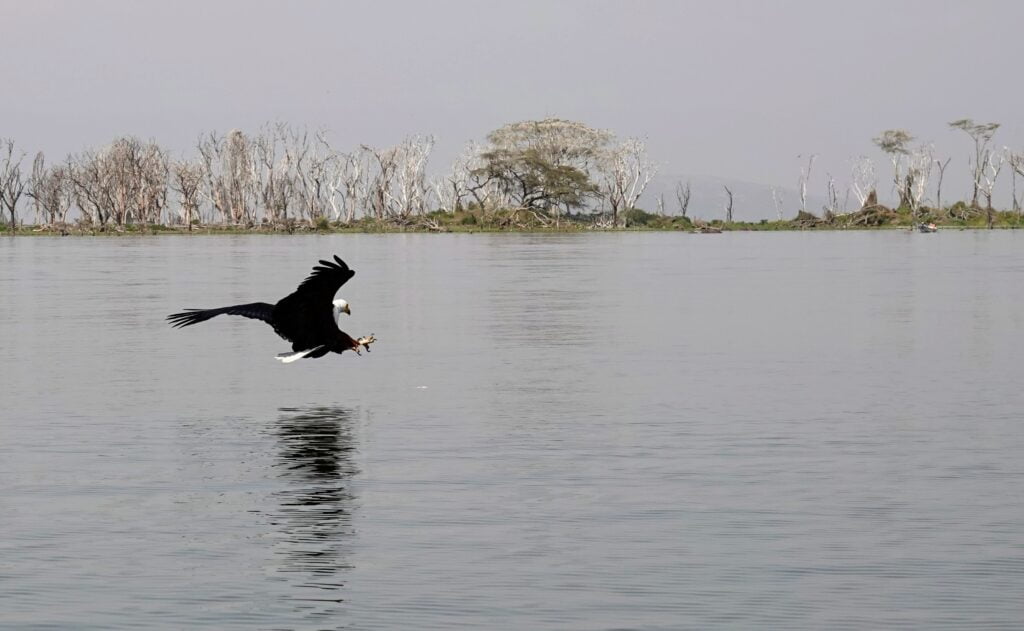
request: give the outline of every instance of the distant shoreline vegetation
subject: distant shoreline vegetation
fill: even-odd
[[[455,212],[435,211],[403,221],[363,218],[348,222],[335,222],[324,218],[313,225],[298,221],[276,224],[267,222],[250,226],[242,225],[193,223],[191,229],[183,225],[135,224],[102,227],[78,224],[64,225],[21,225],[14,234],[44,236],[162,235],[315,234],[460,233],[548,233],[648,231],[679,231],[695,233],[716,233],[738,231],[806,231],[915,229],[924,223],[943,229],[1024,229],[1024,219],[1019,212],[995,211],[991,224],[985,213],[969,213],[966,218],[943,216],[928,211],[915,217],[905,211],[879,208],[826,219],[805,213],[794,219],[725,222],[721,220],[702,221],[680,216],[661,215],[637,209],[627,211],[622,224],[615,227],[604,224],[595,216],[579,214],[562,216],[557,219],[527,215],[521,210],[504,210],[484,215],[471,210]],[[0,229],[7,229],[0,221]]]
[[[642,139],[625,138],[572,121],[552,118],[508,124],[489,133],[484,143],[470,142],[444,175],[428,178],[426,166],[435,141],[432,136],[413,136],[386,150],[362,145],[349,152],[334,150],[322,132],[312,133],[281,123],[263,126],[255,135],[237,131],[205,134],[196,142],[197,157],[175,159],[155,142],[125,136],[98,150],[88,149],[50,164],[41,151],[30,162],[11,140],[0,141],[0,228],[11,234],[430,232],[645,230],[708,232],[751,230],[869,229],[929,225],[966,228],[1016,228],[1024,226],[1015,178],[1024,174],[1024,154],[992,149],[992,138],[999,125],[963,119],[950,123],[951,128],[965,132],[975,144],[969,161],[974,181],[971,200],[942,205],[942,180],[950,159],[936,159],[931,145],[911,146],[914,137],[904,130],[886,130],[873,141],[892,163],[892,189],[898,193],[897,209],[879,204],[874,163],[864,156],[855,161],[846,187],[827,174],[827,203],[817,215],[805,208],[814,155],[800,171],[799,202],[792,219],[785,219],[782,195],[773,187],[776,220],[733,221],[733,193],[726,185],[722,219],[704,220],[689,215],[690,183],[676,182],[673,205],[659,195],[652,210],[636,206],[657,171]],[[1012,175],[1013,208],[1000,211],[992,207],[992,189],[1002,171]],[[851,192],[860,206],[847,211]]]

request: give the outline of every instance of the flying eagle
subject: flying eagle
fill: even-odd
[[[339,353],[352,349],[358,355],[363,347],[369,352],[369,345],[377,340],[373,334],[355,340],[338,328],[342,312],[351,315],[351,310],[346,300],[334,299],[335,293],[355,274],[336,254],[333,261],[320,260],[311,273],[294,292],[274,304],[259,302],[212,309],[189,309],[166,317],[174,327],[184,327],[208,320],[220,314],[237,315],[268,322],[280,337],[292,343],[293,352],[276,355],[278,360],[289,363],[305,357],[318,358],[330,352]]]

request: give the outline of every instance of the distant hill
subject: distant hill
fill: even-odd
[[[733,215],[734,220],[753,221],[778,218],[770,186],[756,183],[711,176],[694,176],[658,173],[649,185],[638,205],[651,213],[658,210],[657,198],[663,194],[666,214],[674,215],[680,213],[675,192],[676,182],[691,183],[691,198],[687,216],[706,220],[725,219],[726,194],[723,185],[727,186],[734,192]],[[783,218],[792,219],[799,210],[799,194],[795,187],[787,188],[778,187],[783,203]],[[807,210],[821,217],[826,200],[819,195],[808,194]],[[855,200],[849,200],[850,206],[856,205]]]

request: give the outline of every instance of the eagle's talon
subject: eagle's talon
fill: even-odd
[[[366,337],[362,337],[355,341],[353,348],[357,355],[361,355],[361,350],[364,349],[369,353],[370,351],[369,345],[375,342],[376,338],[372,334]]]

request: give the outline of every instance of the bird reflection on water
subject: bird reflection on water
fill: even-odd
[[[335,406],[299,409],[280,409],[282,415],[273,429],[277,439],[279,451],[276,464],[281,479],[287,483],[286,488],[278,493],[279,506],[274,524],[279,530],[280,538],[277,551],[282,561],[279,571],[302,576],[296,586],[303,589],[297,600],[313,602],[341,603],[342,574],[351,567],[348,559],[353,531],[352,517],[355,501],[350,482],[358,471],[354,461],[355,445],[352,412]]]

